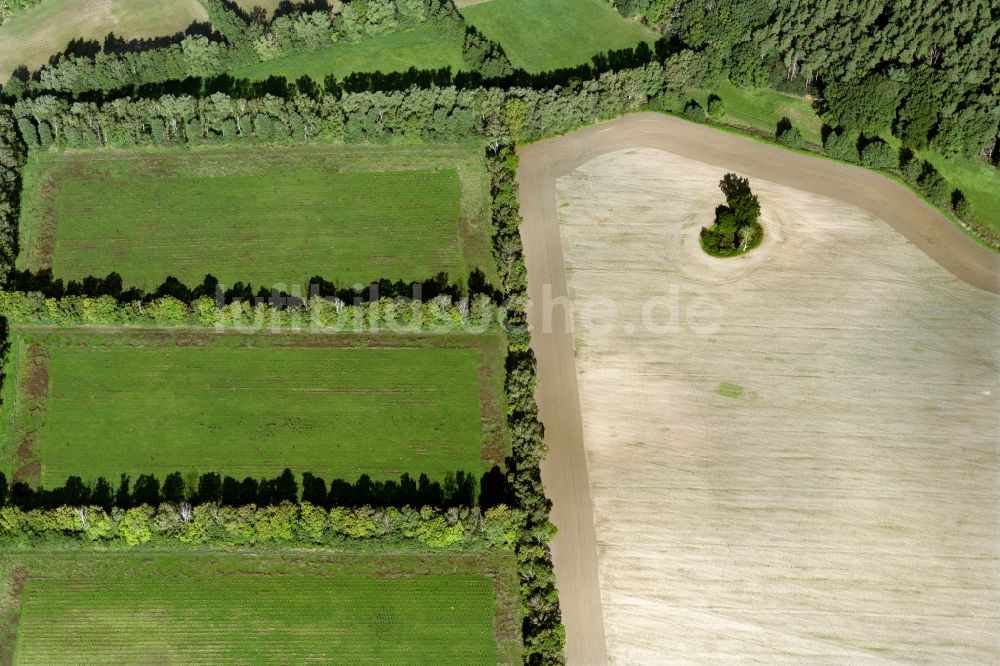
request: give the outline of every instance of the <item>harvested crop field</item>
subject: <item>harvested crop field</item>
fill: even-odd
[[[168,4],[155,0],[43,0],[39,5],[20,12],[0,26],[0,83],[7,81],[11,73],[19,66],[24,65],[33,70],[47,63],[50,57],[65,50],[71,40],[94,40],[102,43],[109,32],[126,39],[160,37],[181,32],[195,22],[207,21],[207,13],[198,0],[176,0]]]
[[[27,169],[21,227],[22,267],[34,270],[51,267],[55,276],[68,280],[119,272],[125,285],[155,290],[169,275],[195,287],[209,272],[227,286],[239,281],[257,286],[302,285],[313,275],[345,285],[381,279],[423,280],[444,271],[457,280],[477,268],[491,274],[486,208],[488,180],[480,151],[467,147],[298,147],[292,148],[233,148],[186,152],[120,152],[44,154],[33,159]]]
[[[4,565],[5,585],[3,620],[16,622],[16,639],[3,650],[18,664],[87,663],[193,663],[216,664],[279,663],[453,663],[484,664],[513,663],[518,655],[517,584],[510,555],[415,555],[310,553],[273,551],[252,554],[219,551],[151,552],[50,551],[32,550],[9,555]]]
[[[666,118],[636,116],[523,149],[520,178],[541,388],[540,409],[551,451],[542,472],[559,532],[553,546],[572,662],[600,663],[606,637],[607,660],[616,663],[710,662],[823,663],[996,663],[1000,655],[1000,334],[1000,297],[951,275],[1000,291],[1000,258],[983,250],[931,210],[884,178]],[[766,237],[760,248],[741,258],[717,260],[703,255],[697,237],[722,199],[717,183],[727,170],[746,175],[761,200]],[[568,294],[572,311],[542,303],[547,288],[550,300]],[[850,203],[817,193],[824,190],[854,195]],[[872,213],[881,206],[891,226]],[[571,334],[558,326],[568,316]]]
[[[16,329],[5,388],[2,446],[4,465],[15,478],[55,487],[72,474],[88,480],[151,473],[161,477],[176,470],[186,475],[215,471],[237,477],[275,475],[285,468],[353,481],[364,473],[375,479],[394,479],[405,472],[437,479],[459,470],[479,474],[505,459],[501,396],[504,341],[500,335],[253,335],[129,330],[109,332],[87,330]]]

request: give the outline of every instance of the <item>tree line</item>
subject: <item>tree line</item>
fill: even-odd
[[[652,98],[666,91],[664,67],[655,61],[639,68],[605,73],[593,80],[575,82],[568,89],[494,88],[459,89],[453,86],[352,93],[327,90],[312,83],[292,86],[276,95],[266,91],[261,97],[235,97],[218,91],[203,97],[188,95],[165,95],[156,99],[120,98],[100,103],[68,100],[50,95],[20,100],[13,106],[19,129],[30,148],[83,148],[323,141],[386,143],[406,141],[461,142],[484,137],[493,145],[510,140],[508,102],[515,102],[522,111],[517,119],[517,138],[526,139],[561,133],[578,126],[643,108]],[[699,81],[686,76],[675,84],[678,92]]]
[[[282,302],[275,306],[269,301],[236,301],[220,306],[214,297],[203,296],[187,304],[168,295],[147,301],[120,302],[111,296],[96,297],[72,296],[49,298],[38,292],[7,291],[0,287],[0,316],[19,324],[54,326],[125,326],[167,328],[183,326],[251,331],[269,328],[277,330],[370,331],[380,330],[406,332],[456,331],[483,332],[500,329],[504,322],[505,305],[499,305],[483,294],[454,301],[446,293],[424,302],[385,298],[373,301],[349,304],[335,298],[309,297],[303,306],[290,307]]]
[[[21,170],[27,158],[26,147],[19,134],[13,115],[8,107],[0,106],[0,286],[4,285],[8,273],[13,269],[18,249],[18,217],[20,212]]]
[[[493,246],[508,305],[506,311],[508,329],[515,332],[508,334],[508,351],[505,367],[505,394],[507,398],[507,429],[512,439],[512,456],[508,464],[508,478],[513,505],[520,510],[521,521],[515,546],[521,583],[522,631],[525,648],[525,664],[565,664],[564,646],[565,636],[549,545],[556,532],[549,519],[551,503],[545,494],[540,475],[540,464],[547,452],[535,398],[537,376],[526,323],[527,285],[519,227],[521,220],[515,179],[518,158],[512,146],[503,146],[493,153],[488,161],[491,180],[491,212],[493,223]]]
[[[479,506],[483,511],[509,501],[506,475],[496,465],[478,479],[466,471],[448,472],[441,481],[432,481],[426,473],[414,478],[406,472],[397,480],[374,480],[364,473],[354,483],[341,479],[333,479],[329,484],[321,477],[308,472],[301,473],[301,487],[289,468],[274,478],[256,479],[247,475],[243,480],[213,472],[185,478],[180,472],[171,473],[161,480],[154,474],[140,474],[133,484],[130,476],[123,473],[115,486],[101,476],[91,485],[77,476],[70,476],[63,485],[55,488],[34,487],[22,481],[9,484],[4,474],[0,471],[0,506],[14,506],[26,511],[37,509],[53,509],[63,506],[79,507],[90,506],[110,511],[114,508],[125,510],[144,505],[156,507],[162,504],[213,504],[235,508],[248,505],[262,507],[300,501],[328,509],[339,507],[401,508],[405,507],[442,509]]]
[[[305,293],[293,294],[286,291],[262,286],[255,292],[251,283],[236,282],[225,289],[213,275],[207,274],[200,284],[190,287],[174,277],[168,276],[160,286],[149,292],[133,286],[126,289],[119,273],[113,271],[104,277],[89,276],[64,282],[62,278],[55,278],[50,267],[38,271],[12,270],[7,278],[7,290],[23,292],[36,292],[48,298],[80,297],[99,298],[105,296],[112,297],[120,304],[135,302],[147,303],[165,297],[170,297],[188,305],[205,297],[213,297],[219,307],[241,301],[270,304],[273,308],[305,307],[308,298],[317,297],[353,304],[376,302],[383,298],[413,302],[426,302],[444,296],[454,301],[484,295],[499,303],[500,295],[480,269],[473,270],[466,280],[451,281],[447,272],[441,272],[430,278],[408,282],[383,278],[358,288],[341,286],[315,275],[304,282]]]
[[[283,502],[277,505],[232,507],[215,504],[164,503],[155,507],[143,504],[129,509],[63,505],[56,508],[24,510],[10,505],[0,508],[0,546],[18,546],[41,540],[50,545],[68,541],[126,546],[252,546],[264,544],[343,547],[352,543],[377,541],[381,547],[478,551],[514,547],[521,512],[501,504],[483,512],[478,507],[441,509],[346,507],[323,508],[307,503]]]
[[[88,91],[106,91],[192,77],[207,77],[293,55],[313,52],[337,43],[356,42],[425,23],[433,26],[445,40],[461,43],[464,64],[483,79],[498,79],[509,75],[513,69],[502,49],[465,22],[451,0],[357,0],[341,4],[335,11],[324,3],[289,6],[269,20],[263,12],[245,12],[228,0],[204,0],[211,24],[211,31],[196,24],[184,33],[162,40],[145,40],[124,44],[112,35],[102,43],[72,44],[65,53],[55,56],[50,64],[33,73],[20,68],[4,88],[5,94],[16,96],[46,92],[63,92],[75,95]]]

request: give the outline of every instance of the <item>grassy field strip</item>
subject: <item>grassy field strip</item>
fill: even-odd
[[[59,219],[53,264],[56,276],[104,275],[118,268],[126,283],[150,287],[170,274],[189,284],[198,284],[208,268],[234,281],[241,272],[257,285],[302,284],[314,273],[348,284],[384,275],[411,279],[433,275],[437,268],[458,276],[465,272],[458,240],[459,184],[455,171],[327,174],[304,169],[292,174],[191,178],[175,177],[151,178],[129,185],[119,180],[66,181],[58,193],[57,214]]]
[[[793,95],[781,93],[770,89],[748,90],[737,88],[727,81],[712,90],[692,90],[693,97],[707,110],[709,94],[714,94],[723,100],[726,112],[722,122],[773,136],[778,121],[784,117],[788,117],[794,126],[800,130],[805,141],[818,148],[822,147],[822,122],[807,99]]]
[[[313,52],[288,56],[234,70],[230,73],[236,78],[265,79],[271,76],[283,76],[292,81],[303,75],[307,75],[321,83],[328,74],[341,79],[354,72],[401,72],[413,67],[419,70],[449,68],[454,72],[464,69],[461,40],[447,40],[430,22],[402,30],[380,35],[357,42],[338,43]]]
[[[633,48],[643,41],[651,43],[656,39],[655,33],[639,24],[625,20],[607,3],[600,0],[492,0],[486,2],[464,6],[461,11],[466,20],[489,38],[500,43],[514,66],[534,73],[589,63],[593,55],[611,50]]]
[[[157,0],[43,0],[40,4],[18,14],[0,26],[0,82],[5,82],[17,66],[26,65],[31,71],[47,63],[52,55],[62,52],[71,40],[84,39],[102,42],[109,33],[128,39],[169,35],[182,31],[194,21],[207,21],[207,13],[198,0],[177,0],[166,4]]]
[[[353,480],[365,472],[373,478],[395,478],[404,472],[438,478],[458,468],[479,474],[504,457],[497,361],[501,336],[430,336],[422,338],[388,337],[359,347],[338,336],[295,336],[227,336],[134,331],[124,334],[36,329],[16,332],[45,353],[41,393],[28,394],[23,382],[3,448],[13,474],[28,460],[40,462],[40,481],[49,487],[63,482],[68,475],[116,479],[122,474],[217,471],[239,477],[273,475],[286,467],[323,476]]]
[[[26,570],[15,649],[16,664],[41,664],[68,660],[107,663],[306,663],[443,663],[496,664],[516,640],[510,615],[516,612],[516,584],[512,584],[513,563],[506,557],[457,555],[441,556],[341,555],[329,553],[266,553],[253,555],[216,552],[103,553],[58,551],[45,553],[25,552],[13,557],[13,563]]]
[[[393,149],[342,147],[313,149],[302,147],[285,149],[223,149],[191,153],[123,151],[112,155],[41,155],[27,169],[21,231],[22,267],[37,269],[52,266],[55,275],[67,279],[118,272],[126,285],[154,289],[169,275],[194,286],[209,272],[225,284],[251,281],[255,286],[302,285],[314,274],[347,285],[381,278],[422,280],[444,270],[457,280],[476,267],[490,268],[485,213],[486,189],[483,160],[475,149],[460,147]]]

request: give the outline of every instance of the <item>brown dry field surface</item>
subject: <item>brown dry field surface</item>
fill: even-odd
[[[769,663],[999,663],[1000,653],[1000,302],[1000,257],[983,249],[903,187],[877,174],[790,152],[673,118],[640,114],[523,148],[519,180],[532,305],[529,313],[540,376],[539,404],[550,451],[542,472],[559,532],[552,546],[567,630],[569,663],[765,662]],[[748,176],[762,203],[765,242],[746,257],[720,260],[702,254],[697,235],[722,199],[717,183],[726,170]],[[573,307],[551,306],[551,299],[568,295]]]
[[[194,21],[207,21],[207,13],[198,0],[174,0],[166,4],[160,0],[45,0],[38,5],[17,14],[0,28],[0,82],[5,82],[18,65],[27,65],[31,71],[47,63],[50,57],[65,50],[70,41],[76,39],[95,40],[102,43],[109,32],[127,39],[149,38],[171,35],[184,30]]]

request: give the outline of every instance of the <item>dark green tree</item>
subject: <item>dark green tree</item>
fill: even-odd
[[[759,222],[760,210],[759,198],[752,193],[748,179],[733,173],[726,173],[719,185],[726,199],[726,204],[716,207],[714,224],[701,230],[701,243],[704,250],[713,256],[728,257],[744,253],[757,246],[763,238],[763,229]]]
[[[162,498],[164,502],[179,503],[185,501],[185,491],[183,479],[179,472],[175,472],[168,475],[164,480],[162,490]]]

